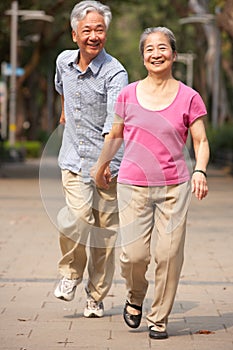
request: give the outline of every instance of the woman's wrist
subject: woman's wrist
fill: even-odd
[[[207,175],[206,171],[200,169],[196,169],[193,171],[193,175],[195,173],[202,173],[207,179]]]

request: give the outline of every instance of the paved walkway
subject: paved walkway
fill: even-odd
[[[0,286],[0,349],[8,350],[58,350],[62,348],[104,350],[142,350],[146,349],[177,350],[233,350],[233,187],[233,178],[222,171],[209,167],[209,197],[200,203],[193,198],[189,215],[185,254],[185,261],[176,299],[168,324],[169,339],[157,341],[149,339],[145,319],[145,315],[150,307],[153,290],[153,261],[148,272],[148,278],[151,282],[144,305],[144,315],[141,326],[138,330],[129,330],[122,320],[122,309],[125,298],[125,286],[119,272],[118,258],[113,285],[105,301],[105,316],[101,319],[85,319],[82,315],[85,299],[84,285],[78,286],[75,300],[69,303],[56,300],[52,293],[57,281],[57,262],[60,256],[57,233],[53,218],[57,209],[62,203],[59,178],[52,176],[39,182],[37,165],[33,163],[20,164],[11,164],[0,168]],[[117,258],[120,253],[117,248]]]

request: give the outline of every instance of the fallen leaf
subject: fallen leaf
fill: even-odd
[[[205,334],[206,335],[211,334],[215,334],[215,332],[207,330],[198,330],[200,331],[196,331],[195,334]]]
[[[21,322],[25,322],[31,320],[29,319],[18,318],[17,320]]]

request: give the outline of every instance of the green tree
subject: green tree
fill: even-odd
[[[121,61],[129,72],[130,81],[142,78],[146,74],[143,65],[138,49],[139,38],[142,31],[147,27],[163,25],[168,27],[174,31],[177,41],[178,51],[184,53],[192,53],[196,55],[194,62],[194,86],[209,104],[209,91],[207,73],[206,53],[208,49],[208,40],[204,26],[199,24],[187,25],[180,25],[179,19],[198,13],[194,8],[194,4],[199,5],[206,12],[216,15],[217,24],[221,32],[222,43],[221,50],[222,55],[221,76],[224,95],[220,97],[227,107],[220,117],[223,122],[227,118],[232,118],[233,111],[232,100],[233,75],[232,58],[232,31],[231,18],[233,10],[232,0],[204,0],[194,1],[176,0],[172,1],[168,0],[161,1],[149,0],[103,0],[112,8],[113,18],[108,35],[107,50]],[[18,78],[17,103],[17,138],[37,139],[52,131],[58,123],[60,108],[60,100],[54,90],[53,83],[56,56],[64,49],[76,47],[71,38],[71,31],[69,21],[70,12],[77,0],[24,0],[19,2],[19,9],[45,10],[47,14],[54,17],[54,23],[47,23],[43,21],[23,21],[19,17],[18,42],[18,65],[25,69],[25,74]],[[5,16],[5,11],[11,8],[11,0],[6,0],[0,3],[0,43],[1,61],[10,62],[10,16]],[[178,78],[185,79],[187,67],[183,64],[177,63]],[[30,124],[29,130],[22,127]]]

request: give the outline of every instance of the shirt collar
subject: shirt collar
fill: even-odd
[[[97,74],[104,61],[106,57],[106,53],[105,49],[102,49],[100,53],[93,59],[89,65],[89,68],[92,70],[93,74]]]
[[[69,60],[68,65],[68,66],[72,66],[75,62],[76,63],[79,56],[79,50],[74,50]]]
[[[93,74],[97,74],[107,55],[105,49],[102,49],[100,53],[91,61],[88,67],[90,68],[93,73]],[[80,50],[75,50],[73,54],[70,59],[70,60],[68,64],[70,66],[77,62],[77,60],[79,56]]]

